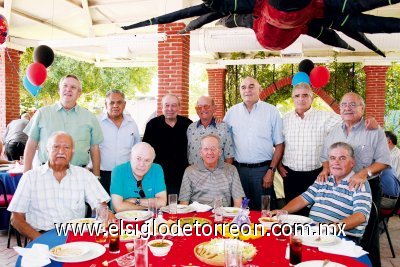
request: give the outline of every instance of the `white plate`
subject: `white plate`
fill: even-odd
[[[184,205],[178,204],[177,207],[177,214],[184,214],[196,211],[197,210],[193,207],[188,205]],[[166,206],[161,208],[161,211],[168,213],[169,213],[169,206]]]
[[[123,220],[127,222],[135,222],[144,221],[152,217],[153,216],[153,212],[152,211],[142,210],[131,210],[129,211],[125,211],[117,213],[115,215],[116,218],[119,219]]]
[[[87,247],[89,251],[83,255],[78,257],[69,258],[65,258],[55,257],[50,254],[49,256],[52,260],[60,262],[70,262],[68,263],[81,262],[88,261],[99,257],[105,253],[106,249],[103,245],[92,242],[71,242],[73,243],[68,243],[64,245],[73,244],[80,245],[84,247]]]
[[[0,171],[7,171],[13,168],[13,166],[0,166]]]
[[[51,256],[60,259],[68,259],[80,257],[87,253],[90,250],[88,246],[79,242],[70,242],[72,243],[68,243],[56,246],[51,249],[50,248],[49,255]]]
[[[303,236],[302,239],[303,244],[309,246],[317,247],[326,246],[330,246],[335,245],[341,242],[341,239],[338,237],[334,235],[323,235],[319,236],[317,235],[313,236],[309,235],[311,236]]]
[[[120,242],[129,242],[134,240],[135,239],[140,237],[141,235],[141,233],[139,231],[137,232],[134,231],[134,229],[128,231],[127,229],[124,229],[121,234],[120,237]],[[130,234],[127,233],[130,232]]]
[[[235,217],[238,213],[240,210],[240,208],[236,207],[223,207],[223,216],[226,217]]]
[[[326,263],[322,260],[311,260],[313,261],[308,261],[300,263],[294,266],[301,267],[315,267],[319,266],[330,267],[346,267],[346,265],[345,265],[331,261],[325,264]]]
[[[293,223],[309,224],[313,222],[312,219],[309,218],[304,216],[291,214],[288,214],[287,222],[286,220],[284,223],[295,224]],[[272,218],[277,219],[277,217],[275,216]]]
[[[78,218],[80,219],[76,219],[66,222],[68,223],[76,225],[83,225],[80,227],[84,227],[84,232],[88,231],[88,227],[91,228],[93,224],[98,223],[100,222],[95,220],[97,219],[93,218]]]

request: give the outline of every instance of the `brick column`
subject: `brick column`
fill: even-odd
[[[364,66],[364,71],[366,74],[366,108],[365,115],[375,117],[378,123],[382,126],[384,125],[385,100],[386,86],[386,73],[389,66]]]
[[[4,133],[5,129],[7,125],[10,121],[19,117],[20,109],[19,79],[19,73],[20,52],[16,50],[7,48],[0,48],[0,136],[2,137]]]
[[[227,71],[225,68],[220,68],[216,69],[207,69],[208,79],[208,90],[209,96],[213,98],[215,102],[216,106],[215,117],[222,118],[224,117],[225,111],[225,100],[224,96],[225,88],[225,79]]]
[[[190,35],[178,35],[177,32],[185,27],[185,23],[169,23],[171,24],[158,25],[158,33],[166,32],[167,36],[167,40],[158,42],[158,93],[157,114],[161,115],[161,100],[164,95],[170,93],[175,94],[181,99],[181,110],[180,114],[184,116],[188,116],[189,88],[189,77],[190,43]]]

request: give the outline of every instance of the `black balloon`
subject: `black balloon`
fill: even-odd
[[[307,59],[302,60],[299,64],[299,72],[304,72],[309,75],[310,75],[310,73],[313,69],[314,68],[314,64],[311,60]]]
[[[37,62],[43,64],[46,68],[50,66],[53,63],[54,59],[54,54],[53,50],[49,47],[45,45],[41,45],[37,47],[36,47],[34,51],[34,62]]]

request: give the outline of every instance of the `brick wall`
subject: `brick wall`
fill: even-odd
[[[225,86],[225,82],[226,74],[227,70],[223,68],[218,68],[220,69],[207,69],[208,79],[208,90],[209,96],[213,98],[215,102],[216,106],[215,117],[219,118],[223,118],[225,113],[225,100],[224,96]]]
[[[363,68],[366,75],[366,100],[365,98],[366,107],[365,116],[373,116],[382,127],[384,124],[385,101],[386,85],[386,73],[389,66],[366,66]]]
[[[19,71],[20,53],[19,51],[7,48],[0,48],[0,136],[2,137],[5,130],[6,126],[10,121],[19,117],[20,109],[19,81]]]
[[[161,115],[161,100],[164,95],[170,93],[175,94],[181,99],[181,109],[180,114],[184,116],[188,116],[189,88],[189,67],[190,45],[190,35],[178,35],[177,32],[185,27],[185,23],[169,23],[171,24],[158,25],[158,33],[165,32],[167,35],[167,40],[158,42],[158,91],[157,114]]]

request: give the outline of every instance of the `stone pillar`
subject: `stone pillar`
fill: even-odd
[[[189,88],[189,71],[190,49],[190,35],[178,35],[177,32],[185,27],[185,23],[169,23],[171,24],[158,25],[158,32],[161,33],[165,32],[167,35],[167,40],[158,42],[158,91],[157,114],[161,115],[161,100],[164,95],[169,93],[177,95],[181,101],[181,111],[179,115],[188,116]]]
[[[384,126],[385,101],[386,89],[386,73],[389,66],[368,66],[368,65],[363,68],[366,75],[366,97],[365,101],[366,107],[365,116],[373,116],[382,127]]]
[[[208,79],[208,90],[209,96],[213,98],[216,106],[215,117],[219,118],[223,118],[225,114],[225,100],[224,96],[225,88],[225,79],[227,71],[225,68],[217,68],[215,69],[207,69]]]
[[[12,120],[19,118],[20,108],[19,78],[19,73],[20,52],[16,50],[7,48],[0,48],[0,136],[2,137],[4,133],[6,127],[8,123]]]

